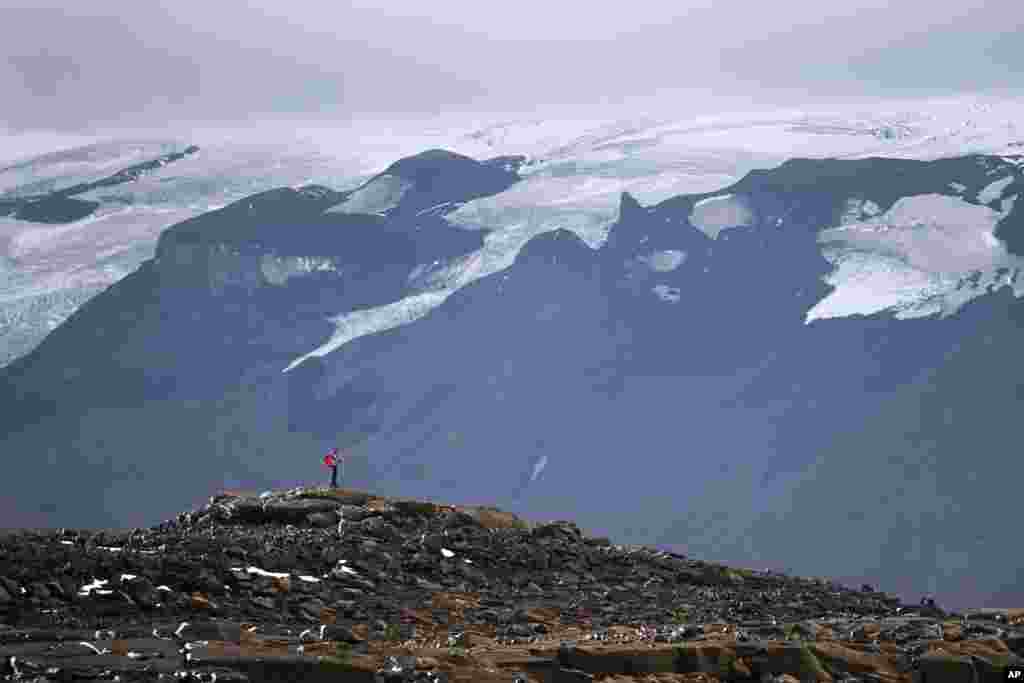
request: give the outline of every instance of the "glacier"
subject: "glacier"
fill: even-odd
[[[998,154],[1016,162],[1021,141],[1016,123],[1024,112],[1024,100],[969,97],[887,104],[876,108],[727,114],[682,121],[644,121],[508,122],[469,132],[449,131],[446,147],[462,154],[526,154],[529,160],[519,173],[526,178],[499,195],[466,203],[445,217],[463,228],[491,230],[477,259],[451,264],[439,279],[444,295],[425,300],[421,293],[381,308],[341,316],[334,321],[342,332],[313,354],[328,353],[355,338],[422,318],[426,301],[443,302],[447,295],[472,281],[507,268],[528,238],[558,228],[570,229],[595,250],[604,243],[625,190],[647,205],[681,194],[713,192],[736,181],[751,170],[771,168],[792,157],[856,159],[875,156],[927,160],[970,154]],[[862,237],[840,238],[829,229],[823,236],[823,252],[836,269],[825,280],[836,290],[809,311],[806,321],[892,310],[900,318],[953,314],[962,305],[1000,285],[1002,268],[1018,269],[1019,263],[991,238],[995,223],[1010,210],[1007,203],[998,213],[972,204],[917,199],[903,204],[883,220],[898,223],[890,238],[872,243]],[[741,199],[723,195],[705,199],[695,206],[690,221],[714,239],[725,229],[749,224],[752,218]],[[1014,178],[995,179],[977,198],[982,204],[996,200]],[[967,240],[969,253],[949,261],[936,254],[940,249],[960,249],[959,240]],[[679,299],[677,292],[655,288],[654,294],[668,303]],[[878,207],[869,202],[854,209],[868,219]],[[962,286],[975,269],[986,274],[970,287]],[[931,226],[924,231],[908,229],[921,221]],[[430,139],[430,144],[442,144],[441,135]]]
[[[96,136],[85,146],[30,157],[27,146],[0,149],[0,159],[21,158],[0,168],[0,192],[14,196],[96,179],[118,168],[194,142],[202,151],[124,185],[94,190],[81,197],[104,203],[96,215],[65,226],[41,226],[0,218],[0,249],[5,323],[0,334],[4,364],[39,341],[46,330],[33,328],[31,310],[46,309],[47,327],[64,319],[75,307],[151,258],[156,237],[169,225],[268,188],[316,183],[341,190],[356,188],[398,158],[436,147],[479,158],[519,154],[528,159],[519,172],[524,179],[501,194],[451,208],[445,218],[465,230],[489,230],[483,248],[474,256],[443,264],[422,264],[429,274],[402,301],[333,318],[338,333],[309,355],[325,354],[359,337],[419,319],[458,288],[507,267],[531,236],[561,228],[570,229],[594,249],[602,245],[616,216],[619,194],[627,191],[645,205],[686,193],[715,193],[753,170],[775,167],[789,158],[864,158],[874,156],[928,160],[968,154],[997,154],[1022,169],[1024,99],[988,96],[954,97],[677,117],[670,101],[652,114],[574,117],[508,114],[503,118],[440,118],[427,122],[356,121],[335,125],[294,122],[241,127],[144,131]],[[1015,198],[1001,195],[1014,176],[1003,176],[974,198],[991,209],[917,202],[901,208],[902,213],[920,211],[926,224],[933,210],[957,213],[951,224],[933,221],[927,230],[911,230],[904,214],[889,237],[869,239],[867,227],[839,233],[824,225],[822,250],[835,268],[826,280],[836,290],[813,308],[807,321],[893,309],[900,316],[945,315],[1004,282],[1020,265],[998,245],[986,241],[996,215],[1008,213]],[[746,221],[741,201],[721,199],[694,209],[694,220],[710,237]],[[381,186],[336,210],[384,211],[401,197],[401,187]],[[956,263],[943,261],[933,251],[962,239],[971,244]],[[38,145],[72,144],[78,139],[35,136]],[[971,287],[961,285],[976,269],[983,274]],[[293,263],[276,276],[308,267]],[[12,356],[13,334],[23,339]]]
[[[807,312],[806,321],[890,311],[899,319],[939,315],[945,317],[953,314],[972,299],[1008,285],[1017,297],[1024,295],[1024,282],[1018,281],[1024,258],[1009,254],[1004,246],[993,234],[998,223],[1009,211],[998,211],[944,195],[921,195],[900,199],[887,213],[825,230],[818,236],[824,255],[836,268],[825,280],[836,289]]]

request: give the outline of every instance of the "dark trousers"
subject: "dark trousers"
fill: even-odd
[[[338,467],[334,465],[331,469],[331,488],[338,488],[337,473],[338,475]]]

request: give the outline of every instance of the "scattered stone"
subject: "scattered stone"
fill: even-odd
[[[316,680],[318,661],[363,672],[351,680],[438,680],[509,681],[520,672],[529,680],[566,681],[677,675],[689,680],[830,681],[849,683],[956,683],[982,683],[1020,659],[1024,646],[1024,612],[1016,610],[973,611],[954,621],[932,605],[909,607],[868,585],[854,590],[823,581],[729,568],[651,549],[621,546],[587,537],[570,521],[530,525],[501,510],[388,499],[360,493],[302,489],[259,496],[217,495],[205,506],[153,528],[122,533],[65,531],[0,539],[0,619],[11,628],[0,628],[1,677],[47,680],[103,679],[154,680],[161,674],[183,680],[266,680],[271,666],[280,678]],[[63,559],[59,566],[47,561],[57,552]]]

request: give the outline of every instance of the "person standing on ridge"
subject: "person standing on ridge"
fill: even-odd
[[[332,448],[324,458],[324,465],[331,468],[331,488],[334,489],[338,488],[338,468],[340,460],[337,448]]]

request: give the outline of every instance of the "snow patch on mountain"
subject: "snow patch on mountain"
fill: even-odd
[[[679,288],[663,284],[658,284],[652,288],[652,292],[661,300],[668,303],[678,303],[681,298],[681,291]]]
[[[288,372],[310,356],[322,357],[338,349],[348,342],[363,336],[395,328],[418,320],[440,305],[453,293],[471,282],[511,266],[521,247],[540,231],[524,222],[506,227],[503,231],[488,234],[481,249],[445,264],[420,264],[410,275],[410,283],[417,288],[416,293],[386,305],[354,311],[331,318],[335,331],[326,343],[292,361],[282,372]]]
[[[548,455],[541,455],[540,457],[534,465],[529,479],[530,483],[535,482],[548,463]]]
[[[260,269],[267,282],[273,285],[281,286],[286,285],[289,279],[309,274],[315,272],[337,272],[338,269],[333,259],[321,257],[282,257],[272,254],[266,254],[261,257]]]
[[[617,162],[585,160],[547,162],[520,171],[526,178],[500,194],[469,202],[447,216],[449,221],[466,229],[483,228],[495,231],[505,230],[507,226],[525,224],[536,233],[562,228],[572,231],[591,247],[599,247],[606,240],[609,227],[617,220],[621,193],[629,192],[644,204],[656,203],[680,194],[704,192],[738,180],[750,167],[741,160],[721,161],[708,172],[701,172],[697,161],[682,159],[661,163],[652,159],[630,158]]]
[[[717,239],[718,235],[725,229],[736,227],[748,227],[754,224],[754,214],[743,199],[730,194],[707,198],[699,201],[694,205],[689,218],[692,224],[713,239]]]
[[[638,257],[638,260],[644,263],[652,270],[656,272],[670,272],[678,268],[686,259],[686,252],[678,250],[664,250],[645,255]]]
[[[860,198],[851,198],[846,201],[843,212],[840,218],[840,225],[843,226],[859,223],[864,220],[878,215],[882,209],[873,201]]]
[[[355,311],[344,315],[331,318],[331,322],[335,324],[336,329],[331,338],[324,344],[292,361],[282,372],[287,372],[309,358],[325,356],[352,340],[366,335],[388,330],[420,319],[442,303],[452,293],[451,289],[420,293],[383,306]]]
[[[1018,297],[1024,294],[1024,282],[1018,276],[1024,266],[1024,258],[1012,255],[994,235],[995,228],[1006,213],[944,195],[920,195],[900,199],[883,215],[823,230],[818,237],[825,256],[835,268],[824,280],[836,289],[808,312],[805,322],[854,315],[867,315],[888,311],[899,319],[952,315],[968,301],[1005,286],[1010,286]]]
[[[388,174],[384,174],[376,178],[354,192],[343,202],[328,209],[326,213],[340,213],[383,214],[397,207],[405,193],[413,187],[412,183],[399,177]]]
[[[1004,189],[1014,182],[1016,176],[1010,175],[993,182],[981,190],[978,195],[978,201],[983,204],[988,204],[993,201],[1000,199]]]

